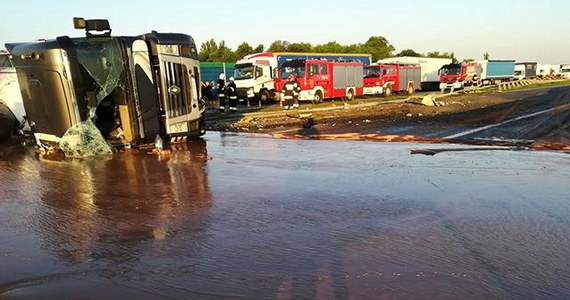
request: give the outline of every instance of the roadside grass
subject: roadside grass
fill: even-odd
[[[345,103],[349,105],[354,105],[361,104],[382,102],[398,100],[406,99],[410,96],[404,95],[395,95],[390,97],[374,96],[362,96],[350,101],[346,101],[341,99],[329,99],[325,100],[321,103],[316,104],[306,101],[300,101],[300,109],[319,109],[333,107],[343,106]],[[260,111],[268,112],[284,110],[278,104],[276,101],[276,105],[264,108]]]

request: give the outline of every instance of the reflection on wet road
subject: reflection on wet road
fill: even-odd
[[[0,299],[158,299],[394,299],[453,299],[540,298],[561,299],[570,297],[570,185],[570,156],[562,153],[515,151],[446,152],[435,156],[410,156],[410,149],[420,147],[416,144],[271,139],[261,135],[239,135],[211,132],[200,142],[190,142],[162,158],[144,153],[120,154],[103,159],[62,161],[36,158],[34,154],[16,147],[3,152],[0,157]],[[441,148],[464,146],[437,145]]]

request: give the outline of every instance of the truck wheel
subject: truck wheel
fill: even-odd
[[[314,99],[312,101],[313,104],[317,104],[321,102],[322,102],[323,98],[322,92],[320,91],[316,91],[314,97]]]
[[[349,89],[346,96],[346,100],[349,101],[353,100],[354,98],[354,91],[351,89]]]
[[[390,86],[388,87],[384,90],[384,97],[390,97],[392,94],[392,90]]]
[[[268,91],[264,90],[259,92],[259,97],[262,102],[266,102],[269,98],[269,94]]]
[[[413,94],[415,90],[412,84],[410,84],[407,89],[407,93],[408,95],[412,95]]]

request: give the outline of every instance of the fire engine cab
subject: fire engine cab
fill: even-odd
[[[375,64],[364,67],[364,95],[380,95],[389,96],[394,92],[404,92],[411,94],[417,89],[421,88],[421,69],[420,65],[412,64]]]
[[[301,88],[299,96],[299,101],[311,101],[315,103],[321,102],[325,99],[336,98],[343,98],[347,100],[351,100],[358,96],[363,95],[363,63],[352,61],[337,61],[322,59],[296,59],[285,61],[278,69],[278,77],[276,81],[276,89],[281,92],[290,75],[295,74],[300,84]]]
[[[440,90],[452,89],[460,89],[467,86],[478,84],[479,79],[482,69],[481,64],[472,62],[474,63],[447,64],[443,66],[439,71],[440,77]]]

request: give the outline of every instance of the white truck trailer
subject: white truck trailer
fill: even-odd
[[[377,64],[419,64],[421,67],[421,90],[438,90],[440,82],[440,76],[439,71],[442,66],[452,63],[452,59],[448,58],[436,58],[416,57],[404,56],[402,57],[395,57],[378,60]]]

